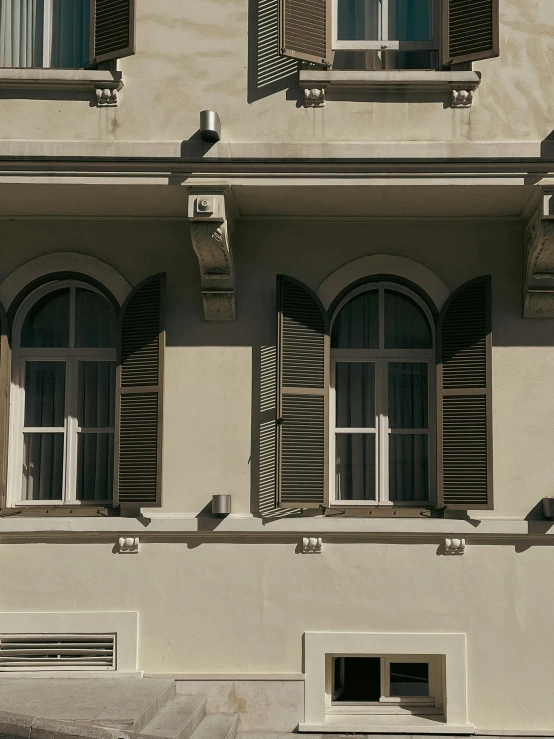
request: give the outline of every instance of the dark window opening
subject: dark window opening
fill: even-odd
[[[334,659],[334,673],[333,702],[378,702],[381,696],[381,660],[377,657],[339,657]]]
[[[427,663],[390,663],[390,697],[396,697],[429,696],[429,672]]]

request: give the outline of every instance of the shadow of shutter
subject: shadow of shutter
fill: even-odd
[[[2,306],[0,304],[0,509],[7,507],[7,472],[9,425],[10,386],[11,380],[11,350],[8,337],[8,322],[6,314]]]
[[[134,289],[123,308],[121,321],[120,358],[118,363],[116,388],[115,489],[116,503],[128,506],[161,507],[161,483],[163,368],[165,337],[163,318],[165,275],[158,275],[149,278]]]
[[[135,0],[91,0],[91,25],[90,41],[91,45],[90,56],[93,64],[129,56],[135,54]]]
[[[499,0],[443,0],[441,44],[441,66],[449,66],[454,63],[471,62],[499,56]]]
[[[281,507],[296,508],[317,508],[328,503],[328,459],[329,367],[329,322],[325,311],[318,298],[308,287],[290,277],[278,276],[278,388],[277,479],[278,501]]]
[[[437,383],[438,435],[438,505],[453,509],[493,509],[492,485],[492,407],[491,386],[492,382],[491,359],[492,346],[491,327],[491,279],[487,276],[472,280],[458,288],[446,304],[439,318]]]
[[[296,59],[328,66],[332,66],[332,40],[331,27],[332,19],[331,0],[280,0],[280,37],[279,42],[281,54]]]

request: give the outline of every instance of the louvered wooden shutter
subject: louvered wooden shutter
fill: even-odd
[[[9,400],[11,376],[11,351],[8,339],[8,322],[6,314],[2,306],[0,304],[0,510],[6,506],[7,502],[7,468],[8,446],[9,412]]]
[[[332,0],[280,0],[280,50],[282,55],[327,66],[332,66],[331,5]]]
[[[115,499],[120,505],[154,507],[161,506],[162,401],[163,397],[163,366],[165,335],[163,323],[164,292],[165,280],[162,274],[144,280],[130,295],[123,309],[121,318],[120,359],[117,369],[115,463]]]
[[[135,54],[135,0],[91,0],[91,24],[90,39],[92,64],[128,56]]]
[[[439,319],[437,388],[438,394],[438,506],[454,509],[491,509],[493,505],[492,490],[492,444],[491,371],[491,277],[484,276],[462,285],[451,297],[444,307]]]
[[[441,66],[449,66],[454,63],[469,62],[481,60],[499,56],[499,0],[443,0],[442,13]]]
[[[278,451],[277,482],[279,506],[287,508],[317,508],[328,503],[328,433],[329,349],[329,322],[325,311],[316,295],[306,286],[290,277],[278,276],[278,419],[277,447]]]

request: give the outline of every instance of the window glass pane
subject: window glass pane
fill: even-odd
[[[370,702],[379,701],[381,694],[381,674],[379,657],[339,657],[334,659],[334,669],[333,702]],[[336,681],[339,675],[339,682]]]
[[[338,40],[377,40],[381,38],[380,29],[380,0],[338,0],[338,21],[337,36]]]
[[[364,434],[336,434],[336,484],[337,498],[341,500],[375,500],[376,441],[374,433]]]
[[[429,0],[391,0],[391,5],[389,39],[403,41],[427,41],[431,39],[431,28]]]
[[[429,324],[426,317],[420,307],[413,301],[403,294],[386,289],[385,294],[385,349],[432,349],[432,336]]]
[[[0,0],[0,67],[11,67],[30,68],[43,66],[43,35],[44,4],[42,0]]]
[[[389,497],[391,501],[428,501],[429,493],[428,464],[428,436],[424,434],[389,434]]]
[[[78,402],[78,426],[88,428],[98,428],[113,427],[115,423],[115,410],[114,406],[115,392],[115,362],[102,362],[84,361],[79,363]]]
[[[408,429],[412,428],[423,429],[428,428],[428,363],[398,362],[388,362],[388,402],[389,426],[393,429]]]
[[[379,345],[379,305],[378,292],[374,290],[359,294],[343,306],[333,323],[332,338],[332,347],[353,349],[360,348],[377,349]]]
[[[39,347],[60,348],[69,346],[69,328],[70,294],[69,288],[65,288],[47,294],[34,305],[26,316],[22,330],[21,347]]]
[[[62,500],[64,437],[64,433],[24,433],[22,500]]]
[[[52,0],[52,39],[51,68],[79,68],[89,61],[90,0]]]
[[[376,424],[375,411],[375,364],[362,362],[337,362],[335,383],[336,389],[336,427],[341,428],[346,427],[353,428],[375,428]]]
[[[108,500],[112,498],[113,461],[114,437],[112,433],[80,433],[78,439],[77,476],[77,499],[83,501]]]
[[[116,318],[114,309],[107,299],[92,291],[84,289],[76,288],[76,328],[75,347],[80,348],[114,348],[116,344]]]
[[[27,362],[25,370],[25,405],[24,426],[29,427],[64,427],[65,415],[65,371],[66,367],[64,362]]]
[[[429,686],[428,663],[390,663],[390,693],[391,697],[429,696]]]

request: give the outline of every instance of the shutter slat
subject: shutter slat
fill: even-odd
[[[278,496],[281,507],[298,508],[318,507],[327,503],[328,480],[328,442],[327,437],[328,405],[329,329],[327,316],[317,297],[310,289],[292,278],[280,276],[278,280],[279,347],[279,422],[277,435],[278,461]]]
[[[331,0],[280,0],[280,50],[282,55],[310,62],[331,66],[332,60],[331,35]]]
[[[492,441],[491,382],[491,318],[490,277],[482,277],[464,284],[453,294],[441,313],[439,327],[437,400],[439,435],[438,473],[439,487],[438,506],[462,509],[492,509]]]
[[[129,56],[135,53],[135,0],[91,0],[91,58],[95,63]]]
[[[441,55],[441,62],[443,66],[449,66],[453,63],[471,62],[495,57],[499,55],[499,0],[443,0]]]
[[[118,366],[115,478],[116,484],[116,498],[120,505],[139,505],[157,507],[161,506],[161,467],[163,364],[164,345],[163,310],[164,276],[159,275],[146,280],[133,291],[122,311],[120,359]]]

